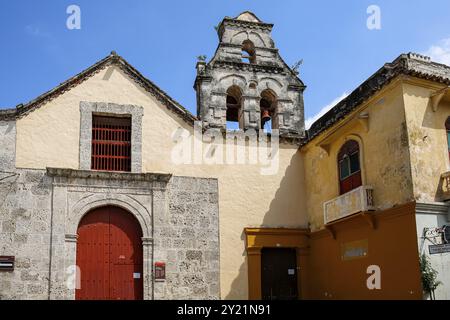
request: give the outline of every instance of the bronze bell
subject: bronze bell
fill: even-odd
[[[271,118],[269,111],[270,110],[263,110],[262,115],[262,119],[261,119],[263,124],[270,120]]]

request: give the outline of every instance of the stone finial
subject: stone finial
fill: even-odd
[[[235,18],[235,20],[260,23],[261,21],[255,14],[249,11],[244,11]]]

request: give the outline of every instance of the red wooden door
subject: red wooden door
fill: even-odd
[[[143,267],[142,232],[138,222],[130,213],[118,207],[108,206],[96,209],[90,212],[82,219],[78,228],[77,255],[77,264],[80,269],[80,280],[81,288],[76,290],[76,300],[92,299],[99,300],[130,300],[143,298]]]
[[[346,193],[361,186],[362,185],[361,172],[362,171],[359,171],[340,181],[340,193],[341,195]]]

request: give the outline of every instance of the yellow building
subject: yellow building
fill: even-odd
[[[296,71],[289,68],[279,55],[270,34],[273,25],[262,22],[253,13],[245,12],[235,18],[225,18],[218,27],[220,44],[211,62],[197,62],[197,116],[193,115],[114,52],[91,67],[27,104],[0,113],[0,207],[2,227],[0,254],[10,268],[0,274],[5,289],[0,292],[0,298],[77,299],[89,298],[182,299],[423,299],[418,255],[428,251],[443,283],[436,291],[437,298],[450,299],[449,259],[444,253],[449,193],[447,189],[448,151],[450,67],[432,62],[426,57],[414,54],[404,54],[382,68],[306,130],[304,126],[303,85]],[[133,294],[118,288],[114,296],[94,295],[95,288],[87,288],[85,270],[97,267],[86,256],[98,249],[87,245],[106,215],[110,228],[117,227],[118,236],[127,234],[129,251],[139,258],[129,260],[129,269],[114,269],[129,253],[118,253],[118,262],[108,261],[110,273],[136,289]],[[73,287],[65,285],[75,278]],[[121,220],[128,213],[129,221]]]
[[[309,131],[309,141],[300,149],[304,157],[308,215],[313,236],[315,230],[328,229],[335,240],[342,236],[340,241],[334,241],[334,246],[340,246],[341,255],[347,246],[361,246],[365,251],[361,263],[360,270],[370,264],[379,265],[384,278],[382,290],[367,292],[361,283],[353,292],[338,284],[334,287],[328,282],[322,290],[333,290],[339,298],[361,297],[406,298],[409,290],[411,297],[419,298],[421,294],[416,253],[429,255],[433,266],[439,273],[438,278],[444,283],[436,289],[437,298],[449,299],[448,247],[445,227],[449,222],[446,181],[449,162],[448,143],[448,89],[450,70],[448,66],[432,62],[428,57],[410,53],[402,55],[391,63],[386,64],[358,88],[314,124]],[[352,271],[351,266],[347,269],[343,258],[338,263],[343,273]],[[354,226],[357,218],[368,223],[363,229]],[[320,297],[317,287],[312,284],[313,296]],[[352,164],[358,157],[360,161],[353,171]],[[316,263],[324,262],[325,257],[320,257]],[[310,250],[315,251],[314,240]],[[417,236],[418,246],[413,240]],[[358,236],[350,234],[361,232]]]

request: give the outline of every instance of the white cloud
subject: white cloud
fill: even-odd
[[[345,91],[342,95],[336,98],[331,102],[325,106],[315,115],[306,119],[305,124],[306,129],[309,129],[312,124],[321,117],[327,112],[331,109],[338,103],[348,96],[350,94],[346,92]]]
[[[438,62],[443,64],[450,65],[450,38],[449,38],[441,40],[437,43],[439,44],[432,45],[425,53],[426,55],[431,57],[432,61]]]

